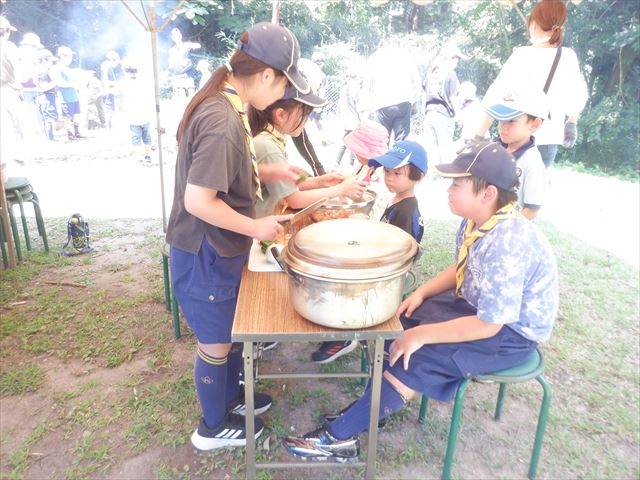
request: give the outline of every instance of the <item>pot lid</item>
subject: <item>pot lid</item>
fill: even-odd
[[[353,218],[346,218],[324,221],[310,225],[300,230],[292,237],[283,253],[283,258],[287,265],[295,271],[313,276],[332,279],[361,280],[384,277],[408,272],[419,247],[413,237],[398,227],[382,222]]]

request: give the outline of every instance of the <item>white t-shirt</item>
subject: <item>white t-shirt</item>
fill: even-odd
[[[535,133],[536,145],[558,145],[563,144],[565,116],[579,114],[583,109],[588,98],[587,86],[579,67],[579,63],[575,52],[570,48],[562,47],[561,57],[547,93],[552,118],[544,121],[541,127]],[[506,93],[534,88],[542,91],[547,79],[557,52],[557,48],[545,48],[529,46],[524,46],[515,49],[484,96],[483,105],[488,106],[498,103]]]
[[[516,159],[516,166],[520,181],[520,186],[518,192],[518,203],[522,209],[525,205],[534,206],[542,206],[544,202],[544,198],[546,185],[546,170],[539,151],[535,146],[531,146]]]
[[[421,91],[420,87],[421,83],[415,57],[407,50],[403,48],[390,46],[384,46],[371,55],[365,65],[364,72],[361,103],[359,107],[361,111],[374,111],[382,108],[407,102],[413,102],[420,98]]]

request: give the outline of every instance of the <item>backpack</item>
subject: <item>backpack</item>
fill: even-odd
[[[94,250],[90,243],[90,232],[89,225],[79,213],[74,213],[69,219],[67,223],[67,240],[60,253],[63,256],[72,256],[90,252]]]

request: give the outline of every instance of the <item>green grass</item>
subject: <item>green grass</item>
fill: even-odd
[[[18,268],[0,272],[0,392],[3,403],[29,395],[42,396],[45,386],[52,392],[49,405],[29,420],[33,430],[21,436],[3,430],[1,478],[26,479],[30,468],[42,460],[38,455],[46,440],[59,443],[59,455],[67,460],[64,469],[50,473],[52,478],[103,478],[128,459],[157,449],[181,455],[168,454],[154,464],[155,479],[235,478],[244,476],[243,449],[192,455],[187,441],[200,415],[192,379],[193,338],[187,334],[179,343],[173,340],[169,317],[164,310],[159,249],[161,241],[156,224],[143,227],[133,221],[92,222],[92,232],[99,251],[115,253],[122,247],[143,252],[141,263],[148,266],[138,277],[124,258],[101,264],[99,254],[68,258],[33,250]],[[561,283],[560,313],[551,340],[542,346],[553,391],[552,404],[538,478],[639,478],[640,414],[638,270],[540,220],[539,225],[548,236],[558,259]],[[493,479],[525,475],[540,396],[536,383],[509,387],[502,423],[492,422],[496,386],[472,385],[466,395],[458,454],[474,462],[454,464],[454,477],[472,478],[478,466]],[[393,479],[411,468],[423,478],[439,476],[446,442],[451,406],[431,402],[425,426],[416,424],[418,404],[414,402],[392,417],[379,437],[378,476]],[[275,396],[274,408],[265,418],[272,444],[268,452],[259,448],[259,457],[271,460],[280,459],[279,439],[291,433],[290,411],[309,409],[309,423],[319,419],[319,414],[339,410],[363,392],[359,379],[318,380],[298,389],[279,380],[262,380],[259,387]],[[453,244],[457,220],[427,222],[423,244],[426,250],[414,270],[422,282],[453,261]],[[359,351],[319,368],[324,373],[359,369]],[[49,361],[56,365],[74,365],[66,385],[49,385]],[[98,288],[94,280],[104,270],[118,289],[140,285],[129,294],[114,294],[111,288]],[[61,245],[66,238],[63,219],[52,219],[50,233],[51,245]],[[341,469],[339,474],[328,472],[322,478],[357,479],[363,472]],[[309,363],[307,350],[301,349],[288,360],[293,365]],[[41,282],[45,279],[71,278],[74,286]],[[258,471],[259,479],[281,478],[279,471]],[[103,378],[89,376],[96,372],[107,372]]]
[[[38,365],[29,364],[9,371],[0,373],[0,394],[5,395],[17,395],[37,391],[43,383],[46,375]]]

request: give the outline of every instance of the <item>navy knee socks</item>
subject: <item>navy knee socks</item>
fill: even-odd
[[[216,428],[224,419],[226,412],[226,391],[228,365],[226,356],[221,358],[213,357],[206,354],[202,350],[198,349],[195,361],[194,370],[194,382],[201,407],[205,424],[210,428]]]
[[[369,421],[371,406],[371,382],[369,382],[362,397],[336,419],[327,425],[328,432],[337,439],[347,439],[367,429],[369,425]],[[406,402],[404,398],[383,376],[381,387],[381,395],[380,402],[379,419],[385,418],[396,411],[400,410]]]
[[[227,374],[226,393],[225,399],[227,404],[228,403],[236,399],[240,394],[240,382],[239,384],[240,373],[243,367],[243,358],[242,354],[243,350],[243,344],[237,342],[232,344],[231,349],[228,354],[227,359],[228,370]]]

